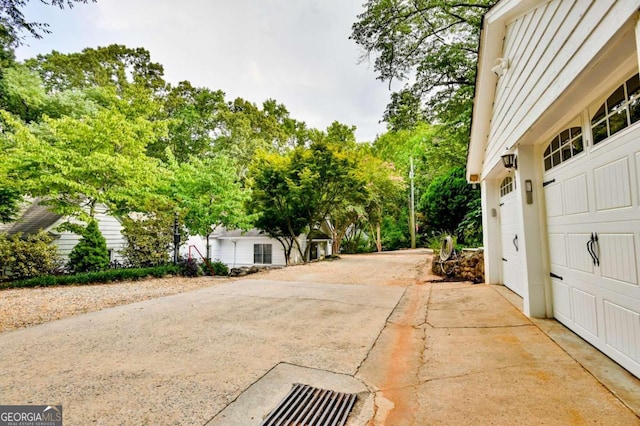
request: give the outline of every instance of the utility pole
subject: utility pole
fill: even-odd
[[[416,248],[416,235],[415,216],[415,212],[414,175],[414,166],[412,157],[410,157],[410,172],[409,176],[410,180],[410,226],[411,244],[411,248],[414,249]]]

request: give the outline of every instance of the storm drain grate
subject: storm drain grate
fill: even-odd
[[[356,394],[341,393],[300,384],[294,384],[290,392],[268,416],[261,424],[261,426],[322,426],[326,425],[337,426],[344,425],[351,410],[356,400]]]

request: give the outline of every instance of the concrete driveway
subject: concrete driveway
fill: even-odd
[[[65,425],[118,424],[204,425],[253,383],[282,363],[352,376],[374,343],[404,291],[402,287],[325,284],[247,279],[200,290],[110,309],[44,324],[35,327],[0,334],[0,404],[62,404]]]
[[[525,317],[517,306],[520,299],[504,287],[463,283],[432,283],[427,254],[422,250],[348,257],[341,260],[288,268],[206,288],[55,321],[21,330],[0,333],[0,404],[62,404],[65,425],[257,425],[297,382],[360,396],[347,425],[400,426],[489,424],[496,425],[640,425],[640,381],[553,320],[534,320]]]

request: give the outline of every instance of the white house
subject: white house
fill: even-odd
[[[54,238],[53,242],[58,248],[59,252],[65,260],[82,236],[66,231],[58,231],[58,227],[68,219],[64,216],[51,212],[48,206],[40,204],[38,199],[31,199],[26,202],[15,222],[0,225],[0,231],[12,235],[18,233],[27,234],[36,233],[40,230],[47,232]],[[111,260],[123,260],[120,252],[124,247],[124,238],[121,232],[123,228],[121,222],[116,218],[107,214],[105,205],[97,205],[95,219],[97,220],[99,228],[106,241]]]
[[[219,260],[230,268],[252,266],[286,266],[286,256],[284,247],[278,240],[257,229],[252,229],[248,231],[234,230],[228,230],[221,228],[213,233],[209,239],[211,260]],[[321,231],[314,231],[311,235],[310,259],[315,261],[331,254],[331,238]],[[198,259],[206,257],[206,241],[204,237],[192,236],[182,248],[180,254]],[[291,252],[291,264],[301,263],[302,260],[295,246]],[[303,253],[307,243],[307,236],[303,234],[298,239]]]
[[[640,378],[640,103],[639,56],[640,45],[639,0],[501,0],[484,16],[467,169],[467,181],[480,184],[482,191],[486,282],[503,283],[522,297],[525,314],[534,317],[554,317]],[[506,169],[501,157],[509,154],[518,167]]]

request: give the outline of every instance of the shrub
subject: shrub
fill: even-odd
[[[162,278],[168,275],[177,275],[180,271],[178,266],[169,264],[160,266],[146,268],[124,269],[114,269],[105,271],[81,273],[73,275],[47,276],[41,276],[28,279],[12,281],[2,284],[1,288],[11,288],[34,287],[62,285],[74,285],[115,282],[119,281],[136,280],[142,279],[148,277]]]
[[[210,263],[214,271],[215,275],[224,276],[230,275],[229,274],[229,269],[225,264],[218,260]]]
[[[97,221],[91,220],[84,231],[81,239],[71,252],[69,256],[69,265],[71,270],[75,272],[89,272],[105,270],[109,267],[109,254],[106,246],[106,242],[99,229]]]
[[[186,259],[182,258],[178,264],[181,275],[188,277],[196,277],[202,275],[202,270],[200,264],[195,259],[191,258]]]
[[[125,239],[125,247],[121,253],[127,260],[128,265],[139,267],[155,265],[166,263],[169,261],[169,253],[173,247],[173,220],[171,216],[165,215],[163,216],[152,214],[148,218],[140,220],[129,218],[124,218],[122,222],[123,226],[123,235]]]
[[[35,234],[30,234],[23,238],[21,234],[16,234],[9,238],[5,234],[0,235],[0,268],[10,273],[11,277],[16,279],[20,279],[55,273],[54,272],[63,265],[56,246],[52,244],[53,238],[43,230]]]
[[[467,208],[468,208],[467,213],[456,230],[456,235],[461,242],[468,246],[482,247],[483,243],[482,212],[481,199],[477,198],[469,202]]]

